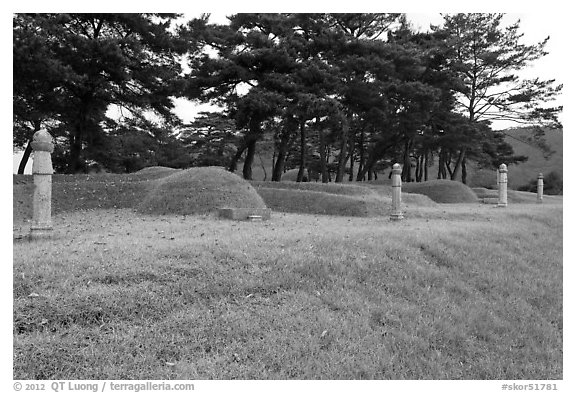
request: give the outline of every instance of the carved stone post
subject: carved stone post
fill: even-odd
[[[506,207],[508,203],[507,202],[507,172],[508,172],[506,164],[501,164],[499,168],[499,179],[498,186],[499,194],[498,207]]]
[[[52,137],[46,130],[40,130],[35,133],[31,145],[34,152],[33,165],[32,171],[34,178],[33,215],[30,236],[32,238],[43,238],[50,237],[53,229],[51,215],[52,174],[53,174],[51,155],[54,149]]]
[[[537,180],[537,201],[538,203],[542,203],[543,201],[543,188],[544,190],[543,174],[541,173],[539,173]]]
[[[401,176],[402,170],[399,164],[397,163],[393,165],[392,174],[392,211],[390,217],[391,220],[402,220],[404,217],[401,208]]]

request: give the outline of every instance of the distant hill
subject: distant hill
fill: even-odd
[[[547,174],[555,170],[562,178],[563,174],[563,134],[562,130],[556,130],[546,129],[543,139],[551,150],[546,154],[537,144],[533,139],[531,128],[511,128],[502,131],[505,133],[505,141],[512,146],[516,155],[528,156],[528,160],[522,163],[508,166],[508,183],[510,188],[514,189],[527,184],[531,181],[537,178],[539,173]],[[486,169],[479,170],[469,164],[468,173],[468,186],[475,187],[495,188],[496,178],[495,168],[490,170]]]
[[[530,129],[522,128],[504,130],[506,134],[506,141],[513,146],[515,154],[529,156],[527,161],[518,165],[512,165],[509,169],[509,182],[512,188],[526,184],[540,173],[546,174],[555,170],[563,178],[563,132],[561,129],[557,130],[546,130],[544,138],[547,145],[549,145],[553,153],[546,159],[542,151],[530,143],[529,139],[531,134]]]

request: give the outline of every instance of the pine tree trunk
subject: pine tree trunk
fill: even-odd
[[[348,179],[351,183],[354,179],[354,162],[355,142],[355,133],[351,133],[349,139],[349,146],[350,166],[350,170]]]
[[[422,154],[416,158],[416,173],[415,178],[416,176],[416,182],[421,182],[422,180],[423,172],[423,168],[424,154]]]
[[[461,169],[461,167],[462,163],[465,158],[465,148],[463,148],[460,152],[454,167],[454,169],[451,173],[451,180],[456,180],[457,177]]]
[[[284,133],[281,138],[278,155],[273,166],[272,180],[277,182],[281,181],[281,177],[283,173],[286,160],[288,156],[287,154],[289,149],[290,141],[290,136],[288,133]]]
[[[32,149],[31,144],[32,140],[31,138],[28,142],[23,154],[23,155],[18,168],[18,174],[24,174],[24,172],[30,156],[32,152]]]
[[[448,174],[449,175],[451,180],[453,180],[453,172],[451,168],[450,167],[449,162],[451,161],[447,160],[444,160],[445,164]],[[446,176],[445,177],[446,179]]]
[[[243,178],[247,180],[252,180],[252,162],[253,164],[256,149],[256,145],[257,139],[255,136],[251,136],[247,142],[247,151],[243,167]]]
[[[467,173],[466,162],[466,158],[464,157],[461,164],[461,179],[463,184],[467,184]]]
[[[327,168],[327,154],[325,142],[325,138],[324,131],[320,128],[318,128],[319,140],[320,165],[321,179],[322,183],[329,183],[329,176]]]
[[[428,181],[428,161],[429,155],[428,151],[426,151],[424,161],[424,181]]]
[[[410,151],[411,145],[411,140],[409,140],[405,142],[405,146],[403,157],[402,180],[406,182],[412,182],[411,169]]]
[[[70,153],[68,165],[67,172],[72,174],[77,173],[84,172],[85,168],[81,158],[82,148],[82,134],[83,136],[82,127],[78,124],[75,128],[73,133],[71,133],[70,144]]]
[[[262,181],[266,181],[267,179],[267,173],[265,165],[261,155],[258,152],[258,155],[262,169],[264,173],[264,179],[263,177]]]
[[[445,153],[443,148],[442,148],[439,153],[438,158],[438,172],[437,179],[446,179],[445,157]]]
[[[257,142],[261,135],[261,121],[259,117],[255,116],[250,119],[249,126],[249,130],[245,138],[247,153],[244,161],[243,170],[243,178],[247,180],[252,180],[252,167],[256,150],[256,146]]]
[[[358,181],[364,181],[366,176],[361,174],[363,173],[363,168],[365,164],[365,159],[364,138],[364,129],[362,129],[360,135],[360,142],[358,147],[359,149],[359,162],[358,171],[356,179]]]
[[[346,163],[348,158],[347,150],[348,140],[348,133],[349,129],[348,120],[343,124],[342,133],[342,139],[340,147],[340,151],[338,160],[338,164],[335,182],[342,182],[345,170]]]
[[[299,169],[297,177],[297,182],[302,182],[304,179],[304,171],[306,163],[306,135],[305,122],[303,119],[300,124],[300,158]]]
[[[245,150],[247,146],[246,141],[246,136],[244,136],[241,140],[238,148],[235,154],[232,158],[228,168],[228,171],[233,172],[235,172],[237,168],[237,163],[240,158]]]

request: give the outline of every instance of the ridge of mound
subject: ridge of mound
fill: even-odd
[[[213,212],[220,208],[266,208],[266,204],[250,183],[220,167],[199,167],[180,171],[158,180],[155,185],[145,198],[135,209],[141,213],[158,214],[203,214]]]
[[[163,172],[173,172],[179,170],[174,168],[161,166],[149,166],[151,167],[146,167],[134,173],[139,174],[154,173]]]
[[[478,198],[475,192],[468,186],[460,182],[456,181],[439,179],[425,182],[413,183],[402,183],[402,192],[421,194],[425,195],[435,202],[440,203],[478,203]]]
[[[157,180],[178,172],[182,170],[168,167],[158,166],[153,166],[151,167],[147,167],[140,170],[129,175],[128,178],[130,180]]]

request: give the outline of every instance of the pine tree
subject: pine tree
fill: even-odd
[[[561,127],[557,116],[562,108],[546,106],[561,92],[562,85],[554,85],[555,81],[538,79],[522,80],[516,73],[531,63],[546,55],[545,48],[548,38],[536,44],[526,45],[521,43],[522,35],[519,30],[520,21],[506,27],[502,26],[503,14],[460,14],[444,15],[444,26],[434,27],[435,31],[443,30],[447,35],[448,46],[452,49],[450,56],[452,69],[458,74],[466,88],[458,97],[458,109],[467,116],[469,123],[479,131],[483,128],[474,126],[483,121],[509,120],[524,124],[545,126],[554,128]],[[455,178],[471,148],[470,144],[462,143],[459,147],[453,178]]]

